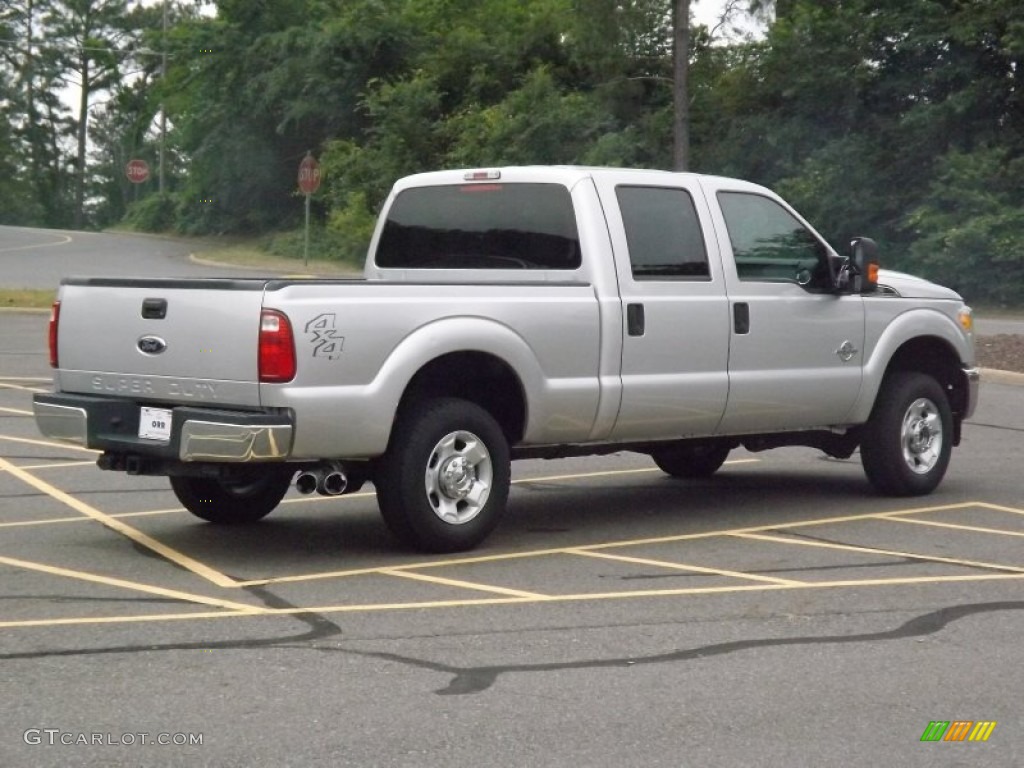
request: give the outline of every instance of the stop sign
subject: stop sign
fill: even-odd
[[[128,162],[125,169],[125,173],[128,180],[134,184],[140,184],[148,180],[150,173],[149,165],[144,160],[138,159],[133,159]]]
[[[307,154],[300,163],[298,174],[298,184],[302,193],[306,195],[311,195],[317,191],[321,182],[321,171],[319,163],[311,154]]]

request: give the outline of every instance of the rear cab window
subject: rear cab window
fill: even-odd
[[[408,269],[575,270],[581,266],[581,253],[573,203],[568,189],[560,184],[544,183],[466,183],[462,184],[410,188],[399,193],[390,207],[376,251],[375,262],[378,267]]]

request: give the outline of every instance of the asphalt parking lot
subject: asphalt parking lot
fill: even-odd
[[[1023,765],[1024,735],[1020,704],[1024,550],[1024,388],[990,382],[941,488],[929,498],[891,499],[871,494],[857,460],[835,462],[803,448],[734,456],[718,477],[691,483],[669,480],[639,455],[516,464],[508,519],[482,549],[464,556],[426,557],[402,550],[386,536],[370,490],[333,500],[288,495],[282,507],[258,525],[229,529],[204,524],[180,509],[163,478],[131,478],[95,469],[93,453],[44,441],[30,418],[31,394],[49,387],[43,342],[46,316],[0,314],[0,656],[4,661],[7,715],[0,739],[2,765],[454,765]],[[921,743],[930,721],[997,722],[986,742]]]

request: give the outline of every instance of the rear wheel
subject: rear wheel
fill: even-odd
[[[887,377],[863,434],[861,445],[862,464],[869,481],[883,493],[900,496],[922,495],[930,493],[941,481],[947,469],[951,453],[953,429],[952,415],[947,396],[941,385],[929,375],[913,372],[899,372]]]
[[[501,428],[489,413],[474,403],[459,399],[445,398],[412,404],[399,415],[388,450],[378,463],[375,479],[379,508],[388,527],[402,541],[420,550],[439,553],[468,550],[482,542],[498,523],[505,508],[510,484],[510,462],[508,445]]]
[[[672,476],[679,478],[703,478],[710,477],[722,466],[731,450],[731,446],[727,443],[713,442],[678,442],[661,447],[650,453],[659,469]]]
[[[278,468],[254,467],[235,468],[223,478],[213,478],[182,476],[169,477],[172,489],[179,500],[191,513],[206,521],[221,524],[242,524],[255,522],[263,518],[277,507],[289,487],[293,472]]]

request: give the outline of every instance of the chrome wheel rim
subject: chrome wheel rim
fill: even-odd
[[[425,472],[425,488],[428,501],[435,515],[446,523],[456,525],[466,524],[478,516],[487,502],[493,481],[493,464],[490,454],[482,440],[470,432],[457,431],[448,434],[439,441],[430,453]]]
[[[901,442],[903,457],[909,469],[916,474],[926,474],[934,468],[939,460],[943,444],[943,432],[941,416],[935,404],[927,398],[918,398],[908,408],[903,419],[901,431]]]

